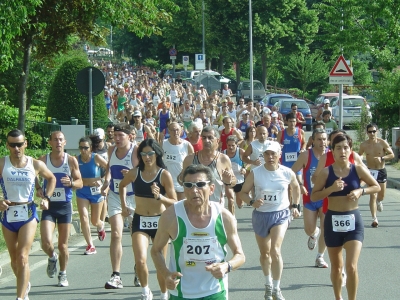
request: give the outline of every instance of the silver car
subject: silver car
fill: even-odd
[[[362,108],[365,104],[364,103],[364,98],[361,96],[352,95],[343,96],[343,125],[349,125],[360,121]],[[339,117],[339,100],[337,97],[332,103],[332,115],[338,123]],[[368,111],[369,109],[368,105],[367,107]]]
[[[266,92],[264,87],[262,83],[261,82],[257,80],[253,80],[253,83],[254,101],[260,101],[266,96]],[[237,89],[237,96],[240,97],[244,96],[244,99],[250,99],[250,93],[251,93],[250,89],[251,85],[250,86],[250,81],[251,80],[241,81]]]

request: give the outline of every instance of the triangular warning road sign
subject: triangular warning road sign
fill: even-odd
[[[343,56],[344,55],[341,55],[336,62],[334,66],[330,72],[329,76],[353,76],[353,74],[351,70],[345,60]]]

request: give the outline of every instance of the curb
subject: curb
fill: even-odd
[[[72,220],[70,232],[70,236],[76,235],[81,233],[80,226],[80,220]],[[6,265],[7,264],[11,262],[10,257],[8,251],[4,251],[3,253],[0,253],[0,266]],[[40,239],[35,239],[31,247],[30,254],[39,250],[41,250],[41,243]],[[53,234],[53,238],[52,240],[54,245],[57,245],[58,239],[58,232],[56,229]]]
[[[391,188],[400,189],[400,181],[389,178],[387,180],[387,188]]]

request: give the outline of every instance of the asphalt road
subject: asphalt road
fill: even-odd
[[[70,286],[65,288],[57,287],[57,278],[49,279],[46,274],[47,259],[41,250],[31,254],[30,259],[32,288],[29,295],[31,299],[55,300],[76,299],[140,299],[141,289],[133,286],[133,257],[129,232],[124,232],[123,239],[123,248],[124,252],[121,271],[124,288],[120,290],[104,290],[104,284],[109,278],[111,274],[111,269],[109,257],[109,238],[102,242],[95,240],[97,255],[83,256],[85,245],[82,235],[77,235],[70,238],[70,261],[67,272]],[[371,220],[368,204],[368,196],[363,196],[360,201],[360,205],[365,225],[365,240],[359,263],[359,274],[360,280],[358,298],[364,300],[387,299],[399,299],[398,278],[398,271],[400,267],[400,260],[396,259],[400,250],[399,227],[400,210],[396,199],[399,199],[400,192],[393,189],[388,189],[384,205],[384,211],[378,215],[380,227],[376,229],[370,227]],[[318,269],[313,266],[317,252],[308,250],[307,245],[307,237],[303,230],[303,221],[301,217],[293,221],[286,235],[283,245],[283,253],[284,267],[281,285],[284,297],[289,300],[309,300],[334,299],[329,276],[330,269]],[[246,257],[246,262],[242,268],[229,274],[229,296],[230,300],[255,299],[263,299],[264,287],[264,278],[259,263],[259,254],[251,224],[251,208],[246,207],[237,211],[238,229]],[[3,269],[3,274],[0,278],[0,299],[15,299],[15,279],[8,264]],[[154,299],[159,299],[159,290],[153,264],[149,256],[148,262],[150,273],[149,283],[154,295]],[[345,288],[342,296],[347,299]],[[329,264],[329,258],[326,253],[325,258]]]

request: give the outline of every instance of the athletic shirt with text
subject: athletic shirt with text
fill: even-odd
[[[178,225],[178,230],[176,238],[171,243],[169,269],[172,273],[176,271],[183,274],[175,290],[169,290],[172,295],[186,299],[196,299],[206,297],[224,291],[228,292],[228,276],[226,273],[222,279],[216,279],[210,272],[205,270],[205,266],[215,263],[220,263],[226,261],[227,250],[226,252],[227,237],[221,212],[222,208],[216,203],[210,202],[211,218],[209,224],[204,228],[197,228],[192,225],[187,215],[184,205],[185,200],[174,203],[174,208]]]
[[[63,163],[59,167],[55,167],[52,163],[50,158],[50,154],[47,154],[46,159],[46,165],[49,170],[53,173],[56,179],[56,185],[52,196],[51,197],[51,201],[64,202],[71,202],[73,195],[73,191],[71,187],[65,187],[61,181],[61,177],[62,178],[66,176],[71,177],[71,172],[68,161],[69,155],[66,153],[64,153]],[[47,180],[44,180],[43,190],[46,191],[47,184]]]
[[[301,148],[301,142],[302,138],[301,135],[301,131],[297,127],[293,136],[289,136],[287,133],[287,129],[285,129],[282,133],[281,139],[280,143],[283,145],[282,152],[281,162],[283,166],[291,167],[297,160],[299,152]]]
[[[27,162],[25,166],[21,168],[17,168],[13,166],[8,155],[5,158],[5,162],[0,180],[0,184],[3,192],[4,199],[13,202],[21,202],[19,203],[29,202],[33,201],[34,197],[36,172],[33,165],[33,161],[32,157],[26,156]]]
[[[183,121],[184,121],[188,122],[192,120],[191,118],[192,116],[192,108],[189,108],[188,112],[184,106],[183,111],[183,115],[182,113]]]
[[[115,147],[112,153],[109,161],[111,178],[110,184],[110,188],[114,193],[119,194],[119,185],[124,177],[121,171],[124,170],[129,170],[133,168],[132,159],[132,154],[135,147],[131,144],[130,148],[126,155],[120,160],[116,155],[117,147]],[[131,182],[126,188],[126,195],[129,196],[134,195],[134,186]]]
[[[263,165],[265,162],[263,155],[267,147],[271,142],[267,140],[262,143],[258,140],[254,140],[256,141],[251,142],[252,148],[252,155],[251,153],[250,158],[251,160],[255,160],[258,158],[261,162]],[[258,166],[252,165],[251,164],[251,169],[253,169],[257,167]]]
[[[168,170],[171,174],[173,181],[175,187],[181,188],[181,187],[177,180],[177,176],[181,173],[183,166],[183,160],[188,156],[188,152],[189,142],[185,140],[181,140],[181,143],[178,145],[173,145],[167,140],[163,140],[163,147],[164,153],[163,160]]]

